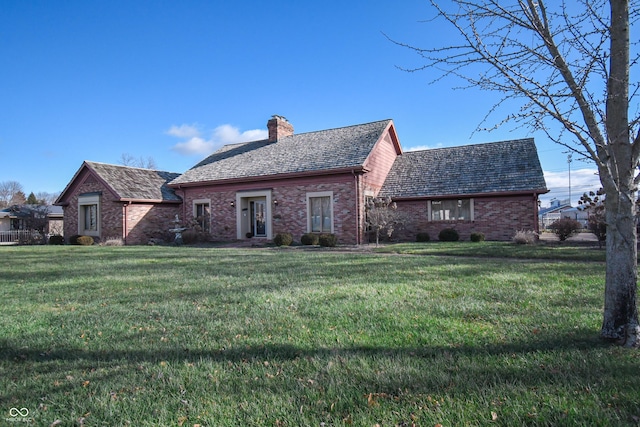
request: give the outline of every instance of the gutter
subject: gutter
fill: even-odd
[[[127,241],[128,233],[127,231],[128,227],[128,206],[132,203],[130,202],[125,202],[123,205],[123,240],[125,245],[127,245]]]
[[[235,178],[188,182],[185,183],[167,184],[170,188],[178,189],[186,187],[195,187],[215,185],[221,185],[239,183],[251,183],[259,181],[266,181],[321,176],[342,174],[365,173],[369,171],[368,169],[361,165],[357,167],[346,167],[342,168],[318,171],[312,171],[285,173],[280,174],[256,176],[248,176]]]
[[[547,189],[538,189],[536,190],[508,191],[500,192],[478,193],[443,194],[433,194],[417,196],[393,197],[391,198],[395,201],[411,201],[431,199],[451,199],[460,198],[483,197],[510,196],[522,195],[522,196],[534,194],[535,195],[544,194],[551,191]]]
[[[360,218],[361,212],[360,199],[359,176],[353,168],[352,173],[354,177],[355,192],[356,196],[355,198],[356,226],[356,245],[360,245],[361,243],[362,232],[361,227],[361,222]]]
[[[178,204],[183,202],[180,200],[176,200],[154,199],[139,199],[125,198],[120,198],[118,201],[127,203],[131,204],[136,203],[155,203],[174,204]]]

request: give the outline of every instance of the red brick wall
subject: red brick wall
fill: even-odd
[[[445,228],[454,228],[459,232],[461,240],[469,240],[471,232],[483,232],[487,240],[509,241],[518,230],[537,230],[537,213],[535,209],[537,201],[531,194],[530,196],[513,196],[482,198],[474,198],[474,221],[428,221],[427,200],[413,201],[403,201],[397,202],[398,210],[408,217],[405,229],[394,235],[395,239],[407,241],[415,241],[418,232],[428,232],[432,240],[437,240],[439,232]]]
[[[301,236],[307,232],[307,193],[333,191],[333,214],[334,232],[338,237],[339,244],[355,244],[357,235],[356,218],[355,179],[350,175],[346,180],[338,180],[331,182],[300,185],[275,187],[273,191],[273,198],[278,201],[278,205],[274,209],[274,234],[281,232],[288,232],[293,235],[295,241],[299,241]]]
[[[109,237],[122,237],[122,207],[121,203],[116,201],[114,196],[105,186],[89,173],[86,172],[76,179],[77,184],[67,201],[68,205],[64,207],[64,233],[67,239],[68,237],[79,234],[78,227],[78,195],[86,193],[101,192],[100,203],[100,236],[93,236],[97,242]]]
[[[126,206],[126,221],[127,227],[126,244],[146,244],[153,238],[169,241],[174,238],[174,234],[167,230],[174,228],[174,224],[175,215],[180,213],[181,208],[179,204],[132,204]]]
[[[227,188],[223,187],[197,187],[185,189],[183,197],[183,203],[179,217],[185,225],[189,225],[193,218],[193,201],[196,200],[206,199],[210,200],[211,224],[211,238],[216,241],[229,241],[236,240],[236,208],[230,204],[236,201],[235,191],[231,191]]]
[[[184,203],[181,219],[189,219],[193,217],[193,201],[202,199],[211,201],[211,236],[213,240],[222,241],[235,240],[237,236],[236,219],[236,206],[232,207],[231,202],[236,202],[236,192],[271,189],[272,201],[278,201],[277,205],[272,203],[273,235],[282,232],[292,233],[295,241],[299,241],[302,234],[307,233],[307,193],[333,191],[333,208],[334,230],[341,244],[355,244],[357,235],[356,194],[355,178],[351,173],[327,176],[267,181],[250,184],[223,185],[215,186],[185,188],[183,197]]]
[[[396,148],[388,131],[383,138],[378,143],[372,151],[364,165],[366,169],[371,170],[364,177],[364,184],[366,189],[373,190],[376,195],[383,185],[386,178],[397,156]]]
[[[76,178],[76,185],[67,200],[68,205],[64,207],[64,234],[67,238],[78,234],[78,195],[86,193],[101,192],[99,213],[100,217],[100,236],[93,236],[97,243],[109,238],[124,238],[124,209],[125,203],[118,201],[111,191],[99,181],[86,172]],[[180,213],[180,205],[142,204],[133,204],[126,207],[127,223],[127,244],[146,244],[151,237],[163,238],[168,237],[168,230],[173,224],[171,223],[176,213]]]

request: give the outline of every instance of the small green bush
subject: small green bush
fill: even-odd
[[[421,232],[417,234],[416,239],[417,242],[429,242],[430,240],[430,235],[426,232]]]
[[[65,242],[65,240],[63,236],[59,235],[53,235],[49,237],[49,239],[48,243],[51,245],[63,245]]]
[[[303,245],[318,245],[319,243],[319,235],[317,234],[311,233],[307,233],[302,235],[300,240]]]
[[[81,236],[79,235],[71,235],[68,240],[69,244],[73,245],[77,245],[77,239]]]
[[[458,231],[452,228],[446,228],[442,230],[441,230],[438,237],[440,241],[453,242],[458,241],[459,239],[459,235]]]
[[[321,234],[318,239],[319,245],[325,247],[335,247],[337,243],[337,236],[334,234]]]
[[[278,246],[290,246],[293,242],[293,238],[291,234],[289,233],[279,233],[274,237],[273,242]]]
[[[93,237],[89,236],[78,236],[76,240],[76,245],[90,246],[94,244],[94,240]]]
[[[485,237],[484,233],[480,232],[472,232],[470,236],[470,240],[473,242],[481,242],[485,241]]]

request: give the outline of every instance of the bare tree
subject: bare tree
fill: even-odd
[[[639,64],[638,35],[631,37],[630,32],[640,20],[640,5],[638,0],[581,0],[548,2],[544,0],[452,0],[439,4],[434,0],[430,0],[438,15],[451,25],[459,39],[451,45],[438,44],[423,48],[397,43],[415,51],[424,61],[423,66],[410,71],[430,68],[438,71],[438,79],[447,76],[457,76],[472,86],[502,94],[502,99],[488,109],[489,113],[481,125],[485,126],[489,116],[511,105],[511,101],[519,101],[520,108],[495,123],[494,127],[510,121],[520,126],[543,131],[553,140],[596,164],[605,194],[607,232],[606,237],[607,258],[604,311],[601,336],[627,347],[640,346],[637,299],[637,242],[635,218],[635,194],[640,178],[637,173],[640,151],[640,108],[637,98],[640,85],[637,79],[630,79],[630,73]]]
[[[156,161],[151,157],[146,157],[141,156],[137,158],[133,156],[128,153],[122,153],[121,157],[119,162],[121,165],[153,170],[157,169]]]
[[[392,236],[393,232],[402,226],[402,217],[401,213],[397,211],[396,203],[389,197],[370,198],[365,205],[366,212],[365,223],[375,235],[376,246],[380,245],[379,244],[380,233],[384,233],[389,238]]]
[[[0,208],[5,208],[17,203],[16,200],[16,196],[20,196],[21,194],[24,199],[23,187],[19,182],[15,181],[4,181],[0,183]]]
[[[59,193],[39,192],[38,191],[35,195],[40,204],[48,205],[52,205],[55,202],[59,195]]]

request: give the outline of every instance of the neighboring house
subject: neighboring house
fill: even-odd
[[[85,161],[56,201],[64,210],[64,233],[67,238],[73,235],[90,235],[98,241],[110,238],[120,238],[129,244],[147,243],[151,238],[165,235],[171,222],[180,211],[181,199],[166,184],[180,174]]]
[[[547,191],[533,139],[403,153],[393,121],[389,120],[295,135],[293,127],[284,117],[274,116],[267,124],[269,139],[224,146],[189,170],[169,181],[156,180],[153,185],[142,176],[127,187],[132,190],[138,185],[150,189],[155,185],[171,196],[171,200],[166,200],[185,222],[195,218],[203,230],[214,240],[272,239],[277,233],[290,232],[297,241],[303,233],[334,233],[342,244],[358,244],[367,242],[365,201],[369,198],[383,195],[392,197],[407,220],[401,238],[413,241],[416,233],[426,231],[435,236],[444,227],[454,227],[465,240],[473,231],[484,232],[488,240],[507,240],[519,229],[537,230],[538,195]],[[115,188],[128,168],[86,162],[60,197],[57,203],[65,205],[65,233],[87,234],[77,223],[87,204],[96,205],[103,210],[97,214],[93,233],[102,237],[115,234],[117,224],[104,218],[105,194],[122,204],[130,198],[117,190],[107,192],[106,187]],[[108,179],[100,176],[96,164],[103,168],[119,168]],[[138,233],[135,240],[129,233],[127,243],[143,243],[151,235]],[[98,182],[89,185],[85,182],[88,175]],[[138,228],[149,219],[138,217]],[[165,229],[171,226],[165,214]]]
[[[19,241],[29,233],[36,231],[39,234],[41,229],[46,235],[62,234],[63,230],[63,212],[62,208],[58,206],[40,205],[15,205],[0,211],[0,243],[8,244],[12,244]],[[34,226],[39,230],[33,230]]]
[[[557,220],[564,218],[569,218],[578,221],[583,227],[587,227],[589,216],[589,209],[583,209],[571,206],[568,199],[564,200],[552,199],[550,207],[540,209],[539,214],[540,223],[542,228],[546,229]]]

